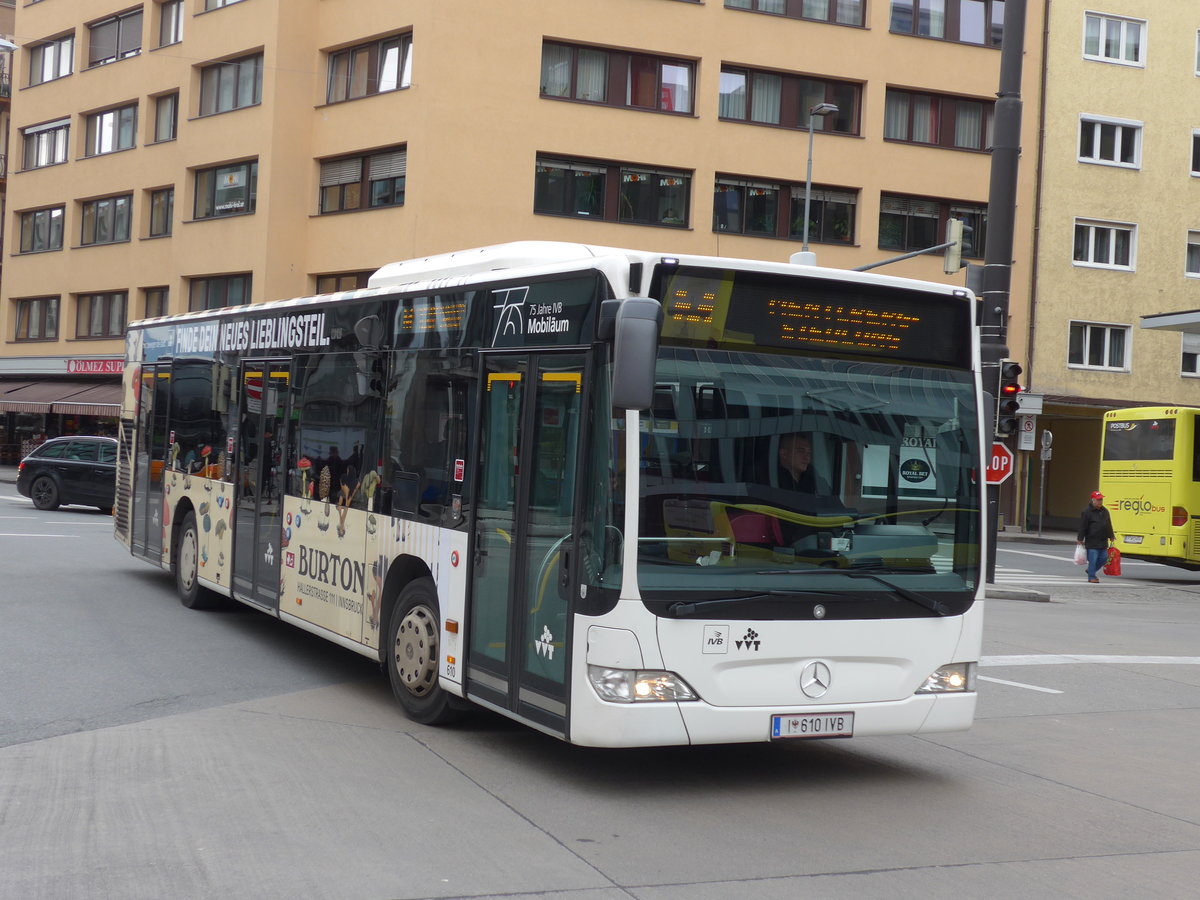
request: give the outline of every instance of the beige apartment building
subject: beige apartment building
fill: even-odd
[[[1097,480],[1102,415],[1109,408],[1146,405],[1200,405],[1200,336],[1141,329],[1142,315],[1200,309],[1200,5],[1156,0],[1057,0],[1049,5],[1042,149],[1028,375],[1030,388],[1045,395],[1045,410],[1036,427],[1053,433],[1052,459],[1046,464],[1045,506],[1041,507],[1040,465],[1030,470],[1030,513],[1043,512],[1047,523],[1074,524]]]
[[[604,4],[349,0],[41,0],[18,9],[10,177],[0,314],[0,444],[15,445],[38,430],[109,428],[105,419],[83,413],[111,413],[125,323],[142,317],[361,286],[371,271],[392,260],[516,239],[553,239],[684,252],[785,260],[802,247],[806,163],[813,130],[810,244],[821,264],[849,269],[940,243],[951,215],[970,224],[965,259],[981,263],[1004,0],[608,0]],[[1024,333],[1033,236],[1034,156],[1027,152],[1021,172],[1011,328]],[[1032,38],[1026,49],[1024,135],[1029,146],[1036,137],[1040,41]],[[965,275],[945,276],[937,254],[890,265],[888,273],[963,284]],[[1030,3],[1027,34],[1041,35],[1041,3]]]

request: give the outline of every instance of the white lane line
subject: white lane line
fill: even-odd
[[[1062,554],[1058,555],[1030,551],[1010,549],[1002,547],[998,548],[998,551],[1008,553],[1053,560],[1061,562],[1065,561],[1073,564],[1073,545],[1069,553],[1065,549]],[[1152,565],[1157,566],[1162,564],[1140,560],[1126,559],[1123,555],[1122,560],[1122,565]]]
[[[978,680],[1027,689],[1035,691],[1053,694],[1062,694],[1063,691],[1012,681],[985,676],[977,676]]]
[[[1079,663],[1090,664],[1152,664],[1175,665],[1200,665],[1200,656],[1142,656],[1120,655],[1048,654],[1026,655],[994,656],[981,657],[979,664],[983,666],[1013,666],[1054,665]]]
[[[78,537],[78,535],[41,533],[36,534],[28,533],[19,532],[15,533],[0,533],[0,537],[34,537],[43,538],[47,537],[52,538]]]

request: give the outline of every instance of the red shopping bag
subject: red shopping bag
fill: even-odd
[[[1119,549],[1111,546],[1108,550],[1108,563],[1102,568],[1105,574],[1111,576],[1121,576],[1121,555]]]

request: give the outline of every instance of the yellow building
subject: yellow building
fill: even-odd
[[[981,263],[989,182],[992,109],[999,71],[1003,0],[610,0],[602,6],[536,0],[520,4],[423,0],[152,0],[128,7],[112,0],[46,0],[19,8],[12,141],[21,163],[12,167],[0,315],[2,443],[14,444],[34,430],[97,427],[102,421],[55,416],[85,407],[64,394],[88,386],[47,380],[117,365],[125,322],[140,317],[359,286],[370,272],[391,260],[515,239],[557,240],[784,260],[803,245],[806,161],[814,129],[809,244],[822,264],[850,269],[941,242],[951,215],[971,224],[965,258]],[[1035,172],[1029,164],[1021,171],[1012,328],[1025,329]],[[963,274],[945,277],[937,254],[891,265],[893,274],[963,283]],[[1025,62],[1025,135],[1035,138],[1038,65]],[[1027,34],[1041,34],[1040,9],[1029,9]],[[1030,40],[1026,60],[1038,58],[1040,41]]]
[[[1045,414],[1039,417],[1038,432],[1048,428],[1053,434],[1052,458],[1046,465],[1045,506],[1037,506],[1042,493],[1038,471],[1031,470],[1030,514],[1044,513],[1046,523],[1074,524],[1097,480],[1102,414],[1109,408],[1146,405],[1200,405],[1200,339],[1194,335],[1141,330],[1140,316],[1200,308],[1200,118],[1195,113],[1200,95],[1200,19],[1195,4],[1116,0],[1099,5],[1081,0],[1057,0],[1049,6],[1045,65],[1044,138],[1041,149],[1029,376],[1029,388],[1045,395]]]

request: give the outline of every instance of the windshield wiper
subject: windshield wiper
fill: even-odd
[[[946,616],[951,614],[950,608],[940,601],[925,594],[906,588],[880,576],[860,569],[852,571],[818,567],[806,569],[778,570],[764,570],[754,573],[765,575],[773,574],[804,575],[814,574],[837,575],[849,578],[871,580],[883,585],[898,596],[931,611],[940,616]]]
[[[822,596],[845,596],[839,592],[829,591],[783,591],[773,590],[769,592],[735,597],[728,597],[697,601],[676,601],[667,608],[668,613],[675,617],[689,615],[699,610],[719,605],[735,604],[752,601],[792,599]]]

